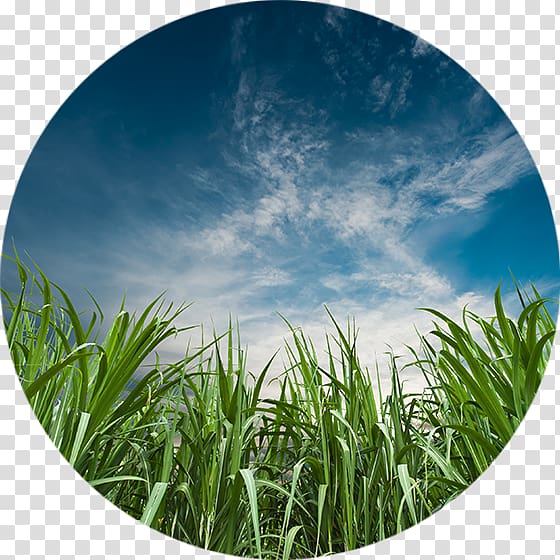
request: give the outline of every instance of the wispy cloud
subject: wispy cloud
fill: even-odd
[[[407,68],[400,68],[393,63],[390,67],[390,72],[391,78],[387,78],[385,74],[376,76],[372,79],[370,87],[371,104],[373,112],[377,113],[385,111],[393,118],[410,104],[407,95],[411,86],[411,82],[413,74],[411,70]]]
[[[243,214],[238,214],[233,218],[224,217],[225,223],[221,223],[202,230],[195,239],[193,250],[200,252],[209,252],[213,255],[235,257],[244,253],[253,251],[255,249],[253,244],[243,234],[242,223],[242,219],[248,217]]]
[[[251,33],[252,28],[251,25],[253,18],[250,14],[245,16],[242,16],[235,19],[232,24],[231,41],[231,56],[232,62],[236,65],[240,64],[247,55],[247,51],[248,37]]]
[[[361,134],[357,132],[348,139],[361,147],[364,153],[385,154],[385,159],[378,164],[376,177],[382,179],[387,190],[396,193],[397,204],[400,196],[405,196],[410,207],[408,212],[404,203],[397,208],[406,222],[422,206],[431,205],[435,213],[458,212],[464,210],[472,210],[482,207],[492,193],[510,188],[515,182],[527,174],[534,172],[534,167],[521,140],[510,125],[503,123],[473,131],[468,129],[461,131],[459,123],[443,119],[439,122],[434,123],[422,132],[422,136],[431,138],[428,146],[419,141],[413,131],[406,141],[396,139],[393,130],[389,128],[374,134]],[[385,179],[391,180],[390,186]]]
[[[491,194],[508,188],[531,169],[524,148],[509,126],[494,125],[474,130],[444,116],[403,139],[403,131],[389,126],[372,130],[348,129],[345,137],[355,156],[331,163],[330,122],[307,102],[284,93],[276,77],[266,74],[260,77],[250,70],[241,74],[231,106],[232,132],[224,152],[225,164],[252,184],[252,197],[232,196],[232,203],[196,235],[196,245],[209,264],[220,258],[219,273],[235,280],[222,287],[229,296],[215,296],[215,285],[195,293],[204,315],[235,309],[242,321],[246,341],[252,346],[252,364],[256,364],[281,344],[287,330],[273,318],[275,310],[307,326],[309,333],[323,337],[325,321],[309,319],[321,315],[320,300],[342,317],[354,314],[363,328],[362,341],[381,356],[387,342],[400,349],[416,337],[412,324],[429,329],[429,319],[414,309],[421,305],[431,305],[456,314],[468,299],[488,311],[492,294],[457,291],[443,271],[424,261],[413,234],[422,221],[481,209]],[[347,252],[344,274],[334,262],[332,271],[325,274],[326,265],[315,276],[303,275],[288,256],[314,250],[319,244]],[[289,295],[275,297],[269,290],[301,290],[303,282],[305,290],[327,290],[321,299],[306,307],[290,306]],[[411,78],[409,72],[395,82],[388,82],[386,104],[393,103],[395,114],[406,105]],[[483,97],[472,100],[473,109],[487,101]],[[383,325],[382,332],[369,325]],[[263,326],[270,330],[264,337]]]
[[[293,280],[288,272],[277,267],[272,267],[268,266],[258,271],[253,276],[253,280],[256,287],[273,287],[289,285],[293,283]]]
[[[435,48],[426,41],[419,37],[417,37],[411,50],[411,53],[414,58],[422,57],[428,55],[434,54],[437,52]]]
[[[328,29],[333,30],[341,37],[343,33],[344,27],[344,23],[348,17],[348,11],[338,7],[334,7],[330,6],[325,10],[324,21]]]

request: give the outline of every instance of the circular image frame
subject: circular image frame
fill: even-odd
[[[522,427],[518,433],[519,434],[520,434],[521,430],[523,430],[523,426],[525,427],[525,431],[529,430],[529,434],[526,435],[530,435],[531,430],[534,430],[538,433],[535,429],[536,426],[535,425],[531,425],[531,422],[534,422],[534,420],[529,419],[525,421]],[[529,458],[529,464],[531,464],[535,459],[533,455],[530,455]],[[519,436],[520,435],[516,435],[512,441],[512,444],[509,445],[513,447],[513,442],[515,439],[519,439]],[[401,538],[399,537],[394,538],[396,539],[391,539],[391,542],[396,541],[397,541]],[[376,548],[377,551],[377,547],[382,547],[380,546],[384,543],[380,543],[379,545],[374,545]],[[551,420],[545,416],[542,420]],[[537,404],[536,402],[534,406],[533,404],[533,408],[537,408]],[[543,391],[544,388],[545,390],[544,384],[542,389],[541,387],[541,394]],[[468,511],[472,511],[467,506],[466,510]],[[547,183],[546,179],[548,178],[545,176],[545,184]],[[495,480],[494,483],[495,484],[500,481]],[[499,467],[498,466],[494,467],[491,468],[495,469]],[[364,553],[368,554],[367,553],[367,552],[364,548]],[[543,171],[543,175],[546,175],[549,173],[547,173],[545,174]],[[25,406],[27,406],[27,404],[25,401]],[[499,496],[500,493],[501,492],[497,492]],[[479,499],[483,497],[481,496],[479,496]],[[550,386],[549,388],[546,390],[550,390]],[[486,508],[482,508],[483,511]],[[428,526],[430,522],[428,520]],[[482,524],[482,523],[478,526],[480,527]],[[546,375],[545,377],[545,382],[546,380]],[[475,522],[475,527],[476,525],[476,520]],[[466,523],[469,525],[470,525],[470,523]],[[347,6],[350,7],[354,7],[352,6]],[[407,27],[410,28],[410,25]],[[538,451],[536,450],[531,450],[534,451]],[[550,370],[550,366],[549,364],[549,368]],[[508,508],[504,508],[504,510],[506,509]],[[493,539],[489,539],[490,541]],[[439,45],[440,47],[442,46],[440,45]],[[11,368],[11,363],[10,366]],[[540,437],[539,440],[540,442]],[[506,496],[508,495],[507,493]],[[381,15],[380,13],[379,15]],[[452,52],[451,54],[453,54]],[[522,462],[521,464],[523,464]],[[93,497],[92,499],[94,499]],[[99,501],[98,503],[100,503]],[[451,509],[453,509],[452,507]],[[385,546],[387,546],[386,544]],[[40,431],[39,432],[40,434]],[[483,478],[484,480],[484,477]],[[498,485],[499,487],[499,484]],[[502,489],[503,491],[503,488]]]

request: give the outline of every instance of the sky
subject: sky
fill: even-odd
[[[250,369],[259,370],[289,333],[278,312],[295,326],[303,326],[320,351],[329,324],[325,304],[342,324],[349,316],[357,319],[362,360],[371,363],[391,346],[397,350],[430,327],[430,317],[416,308],[432,306],[454,315],[465,305],[482,314],[491,314],[493,292],[501,281],[511,291],[510,270],[520,282],[534,282],[542,293],[557,296],[559,281],[558,249],[551,210],[534,162],[510,121],[481,85],[451,59],[421,39],[389,23],[351,10],[304,2],[259,2],[205,11],[165,26],[129,45],[90,76],[58,111],[37,143],[18,184],[6,228],[4,252],[11,253],[12,239],[20,253],[26,252],[82,306],[89,306],[85,288],[92,292],[110,316],[126,294],[129,308],[141,308],[165,289],[169,301],[194,303],[184,315],[184,322],[224,331],[230,314],[239,321]],[[2,267],[2,287],[17,288],[14,270]],[[180,354],[185,341],[178,340],[169,345],[169,354]]]

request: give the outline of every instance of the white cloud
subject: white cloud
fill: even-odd
[[[435,52],[435,48],[431,44],[424,40],[419,37],[418,36],[411,50],[411,53],[414,58],[425,56],[429,54],[433,54]]]
[[[298,218],[302,211],[302,206],[298,198],[298,192],[294,183],[287,181],[282,183],[279,187],[272,192],[260,198],[257,203],[254,212],[254,224],[256,233],[263,235],[273,235],[274,237],[281,238],[283,234],[283,227],[285,219],[294,220]]]
[[[445,197],[439,209],[440,212],[452,212],[477,209],[484,205],[489,195],[495,192],[509,188],[515,181],[533,169],[532,163],[518,135],[508,127],[485,131],[478,137],[473,140],[481,145],[475,154],[466,150],[459,154],[457,159],[446,163],[438,169],[431,166],[434,172],[431,179],[426,180],[426,188]]]
[[[344,21],[347,17],[347,12],[343,9],[336,7],[328,7],[325,11],[324,21],[329,29],[335,31],[340,38],[343,32],[343,27]]]
[[[253,275],[253,279],[255,286],[262,287],[272,287],[290,285],[293,281],[288,272],[277,267],[268,266],[258,271]]]
[[[409,102],[407,96],[411,86],[412,76],[412,71],[407,68],[398,66],[397,64],[391,64],[389,71],[390,78],[380,75],[375,76],[371,82],[370,87],[370,102],[375,113],[386,111],[391,118],[393,118],[408,106]]]
[[[407,95],[411,85],[412,73],[409,69],[401,69],[401,76],[395,93],[390,106],[391,116],[395,116],[400,111],[408,106],[408,102]]]
[[[453,293],[452,288],[448,280],[444,277],[431,270],[424,270],[418,273],[408,272],[393,272],[381,274],[374,277],[376,284],[381,288],[389,290],[395,294],[410,296],[415,295],[428,296],[441,295]]]
[[[387,189],[377,188],[374,183],[370,188],[365,187],[340,193],[335,189],[328,189],[315,191],[308,216],[323,222],[325,226],[332,228],[339,239],[345,241],[350,241],[357,236],[367,236],[375,243],[382,242],[395,216],[394,211],[391,207],[391,196]]]
[[[231,59],[234,64],[240,64],[247,55],[247,37],[251,30],[251,24],[253,20],[252,14],[243,17],[239,17],[233,21],[231,39]]]
[[[334,273],[323,276],[320,280],[325,287],[338,292],[339,297],[344,298],[346,294],[359,291],[364,299],[368,299],[366,294],[370,294],[369,304],[377,304],[380,300],[388,298],[404,298],[419,304],[427,298],[438,297],[450,298],[456,293],[451,283],[445,276],[423,262],[410,253],[403,249],[403,255],[399,255],[400,259],[394,259],[392,255],[382,254],[378,258],[365,261],[361,263],[356,271],[349,274]]]
[[[235,221],[224,225],[207,228],[200,233],[195,250],[208,250],[211,254],[234,257],[247,252],[254,250],[254,245],[243,236],[238,225]]]
[[[378,52],[381,47],[381,43],[378,37],[364,36],[355,25],[346,25],[345,20],[349,12],[335,8],[327,9],[324,19],[324,25],[319,27],[314,34],[314,40],[320,47],[322,54],[322,60],[327,70],[336,83],[342,87],[329,92],[333,97],[346,98],[351,88],[356,93],[366,95],[367,91],[361,91],[360,82],[364,76],[373,71]],[[386,22],[377,19],[378,25],[391,25]],[[369,26],[371,22],[363,22]]]
[[[291,181],[283,179],[277,187],[272,187],[253,203],[249,201],[242,201],[247,207],[234,207],[229,214],[222,214],[216,222],[194,235],[193,250],[203,254],[207,252],[213,255],[220,255],[233,257],[248,253],[260,254],[259,242],[268,237],[282,239],[287,225],[285,220],[298,221],[303,214],[303,208],[299,200],[297,187]]]
[[[247,122],[246,106],[251,101],[252,92],[249,83],[249,78],[246,72],[242,72],[239,81],[236,93],[234,97],[234,103],[232,115],[235,128],[240,129],[244,128]]]
[[[384,79],[380,74],[372,80],[371,86],[372,102],[373,100],[374,111],[378,112],[387,106],[391,98],[392,90],[392,81]]]
[[[492,193],[510,188],[518,179],[535,168],[520,138],[508,124],[485,128],[475,133],[461,130],[461,124],[442,117],[441,121],[422,131],[422,136],[410,135],[406,141],[390,127],[376,134],[355,132],[347,138],[365,150],[364,158],[371,157],[379,159],[380,145],[386,158],[379,161],[373,179],[379,186],[379,178],[392,177],[393,186],[384,186],[388,191],[395,192],[394,210],[399,212],[401,222],[416,222],[419,211],[426,215],[426,204],[431,204],[433,213],[454,213],[481,208]],[[366,186],[368,174],[372,174],[370,168],[357,165],[356,175]],[[403,184],[397,179],[413,168],[417,169],[414,177]],[[433,141],[426,147],[419,139],[428,135]],[[437,198],[437,203],[429,203],[430,198]]]

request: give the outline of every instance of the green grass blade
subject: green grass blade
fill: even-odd
[[[168,483],[164,482],[156,482],[153,487],[147,503],[140,519],[141,522],[156,529],[157,520],[155,518],[159,508],[166,494],[168,486]]]
[[[257,495],[256,487],[253,472],[249,469],[241,469],[239,472],[243,479],[247,493],[252,524],[255,537],[256,547],[258,558],[262,558],[262,550],[261,541]]]
[[[74,466],[79,453],[80,453],[86,432],[90,419],[90,414],[86,412],[81,412],[79,422],[72,449],[69,461],[72,466]]]
[[[283,551],[282,560],[289,560],[291,557],[291,553],[295,539],[298,533],[303,527],[302,525],[298,525],[292,527],[289,531],[286,537]]]

